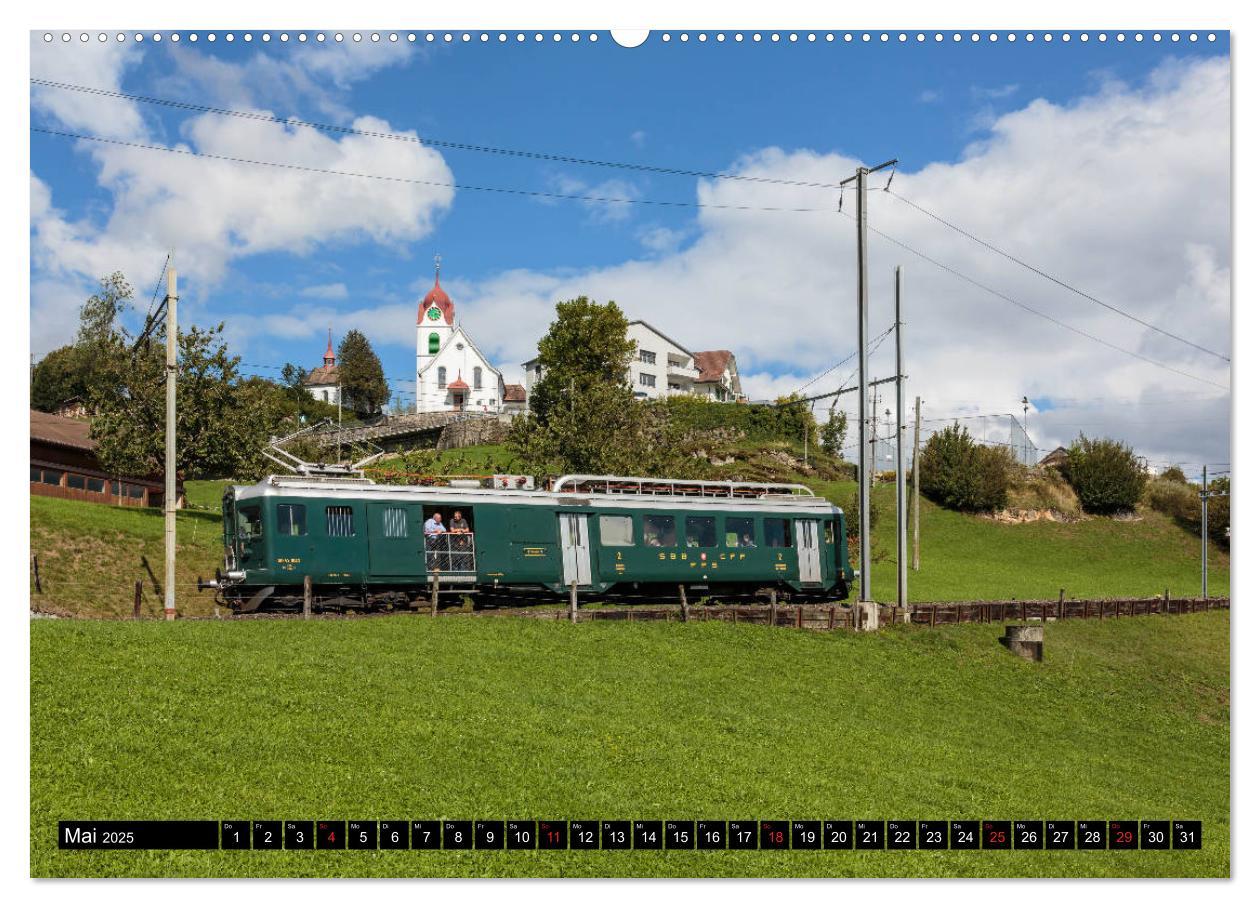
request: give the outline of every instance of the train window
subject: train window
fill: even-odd
[[[383,533],[386,538],[406,538],[408,534],[407,523],[407,514],[405,508],[399,507],[387,507],[382,510],[383,518]]]
[[[256,506],[238,508],[238,535],[245,538],[255,538],[261,535],[262,530],[261,509]]]
[[[764,536],[766,546],[774,548],[789,548],[793,545],[789,520],[782,518],[764,518]]]
[[[63,475],[61,471],[45,469],[43,472],[43,483],[51,485],[60,485],[62,476]]]
[[[836,526],[836,521],[832,520],[824,521],[824,544],[831,545],[835,544]]]
[[[278,504],[277,509],[277,533],[282,536],[303,536],[307,534],[306,521],[306,506],[302,504]]]
[[[755,538],[754,522],[753,518],[741,518],[728,517],[725,521],[725,546],[729,548],[742,547],[756,547]]]
[[[105,491],[105,479],[88,477],[87,482],[88,491],[102,493]]]
[[[85,490],[86,488],[86,477],[81,475],[67,473],[67,487],[72,489]]]
[[[716,536],[716,517],[687,517],[685,522],[686,532],[686,547],[713,547],[717,545]]]
[[[608,546],[634,546],[632,516],[626,515],[599,515],[599,522],[600,537],[603,545]]]
[[[677,545],[675,522],[675,517],[667,515],[644,515],[643,520],[644,544],[651,547],[662,547],[671,548]]]
[[[327,506],[326,511],[326,532],[329,537],[351,537],[355,535],[353,517],[353,508],[349,506]]]

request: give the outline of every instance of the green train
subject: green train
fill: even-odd
[[[300,609],[309,576],[315,607],[326,610],[404,608],[428,600],[434,586],[491,600],[566,594],[574,584],[582,596],[677,594],[679,585],[700,595],[730,596],[771,588],[805,597],[846,598],[854,574],[848,560],[844,512],[800,485],[573,475],[558,478],[546,489],[384,485],[358,476],[274,476],[253,485],[229,487],[223,499],[225,565],[202,587],[215,589],[220,602],[238,611]],[[425,535],[425,525],[440,513],[443,526],[467,526],[467,531]]]

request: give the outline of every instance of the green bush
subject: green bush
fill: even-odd
[[[810,433],[810,448],[819,447],[818,426],[806,402],[793,398],[784,398],[775,404],[744,404],[713,401],[690,395],[671,395],[654,403],[667,411],[670,422],[683,432],[704,432],[721,429],[741,432],[748,440],[757,441],[783,440],[799,446],[803,444],[806,430]]]
[[[1188,481],[1186,476],[1179,465],[1174,464],[1163,471],[1160,475],[1159,479],[1169,480],[1185,484]]]
[[[1185,482],[1179,482],[1161,477],[1149,482],[1145,492],[1145,499],[1152,509],[1172,517],[1178,524],[1197,534],[1201,532],[1202,507],[1198,487]],[[1208,498],[1208,537],[1224,548],[1229,549],[1230,504],[1228,479],[1222,477],[1212,482],[1209,487],[1213,491],[1226,492],[1224,496]]]
[[[1152,509],[1169,516],[1180,522],[1193,522],[1197,525],[1199,514],[1199,498],[1194,489],[1185,482],[1168,478],[1166,474],[1149,482],[1145,491],[1145,498]]]
[[[1141,497],[1147,480],[1146,463],[1131,448],[1121,442],[1109,439],[1089,439],[1082,434],[1069,450],[1063,469],[1064,476],[1074,488],[1085,511],[1089,513],[1109,515],[1133,510]]]
[[[974,440],[966,429],[956,424],[934,434],[925,445],[920,463],[921,492],[931,500],[947,508],[969,512],[993,511],[1005,507],[1014,462],[1006,448],[986,446]]]

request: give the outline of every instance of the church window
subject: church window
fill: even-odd
[[[474,380],[474,389],[480,390],[482,387],[482,370],[479,366],[474,368],[473,372]]]
[[[434,332],[428,336],[428,353],[431,355],[439,352],[440,344],[440,339],[438,333]]]
[[[438,368],[437,379],[439,388],[445,388],[447,383],[447,372],[446,367],[443,366]]]

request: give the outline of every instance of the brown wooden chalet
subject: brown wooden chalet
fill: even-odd
[[[30,410],[30,494],[132,506],[162,507],[164,495],[164,484],[161,475],[142,477],[117,475],[105,472],[96,456],[97,442],[89,436],[89,421]],[[183,483],[177,483],[178,503],[182,505],[184,498]]]

